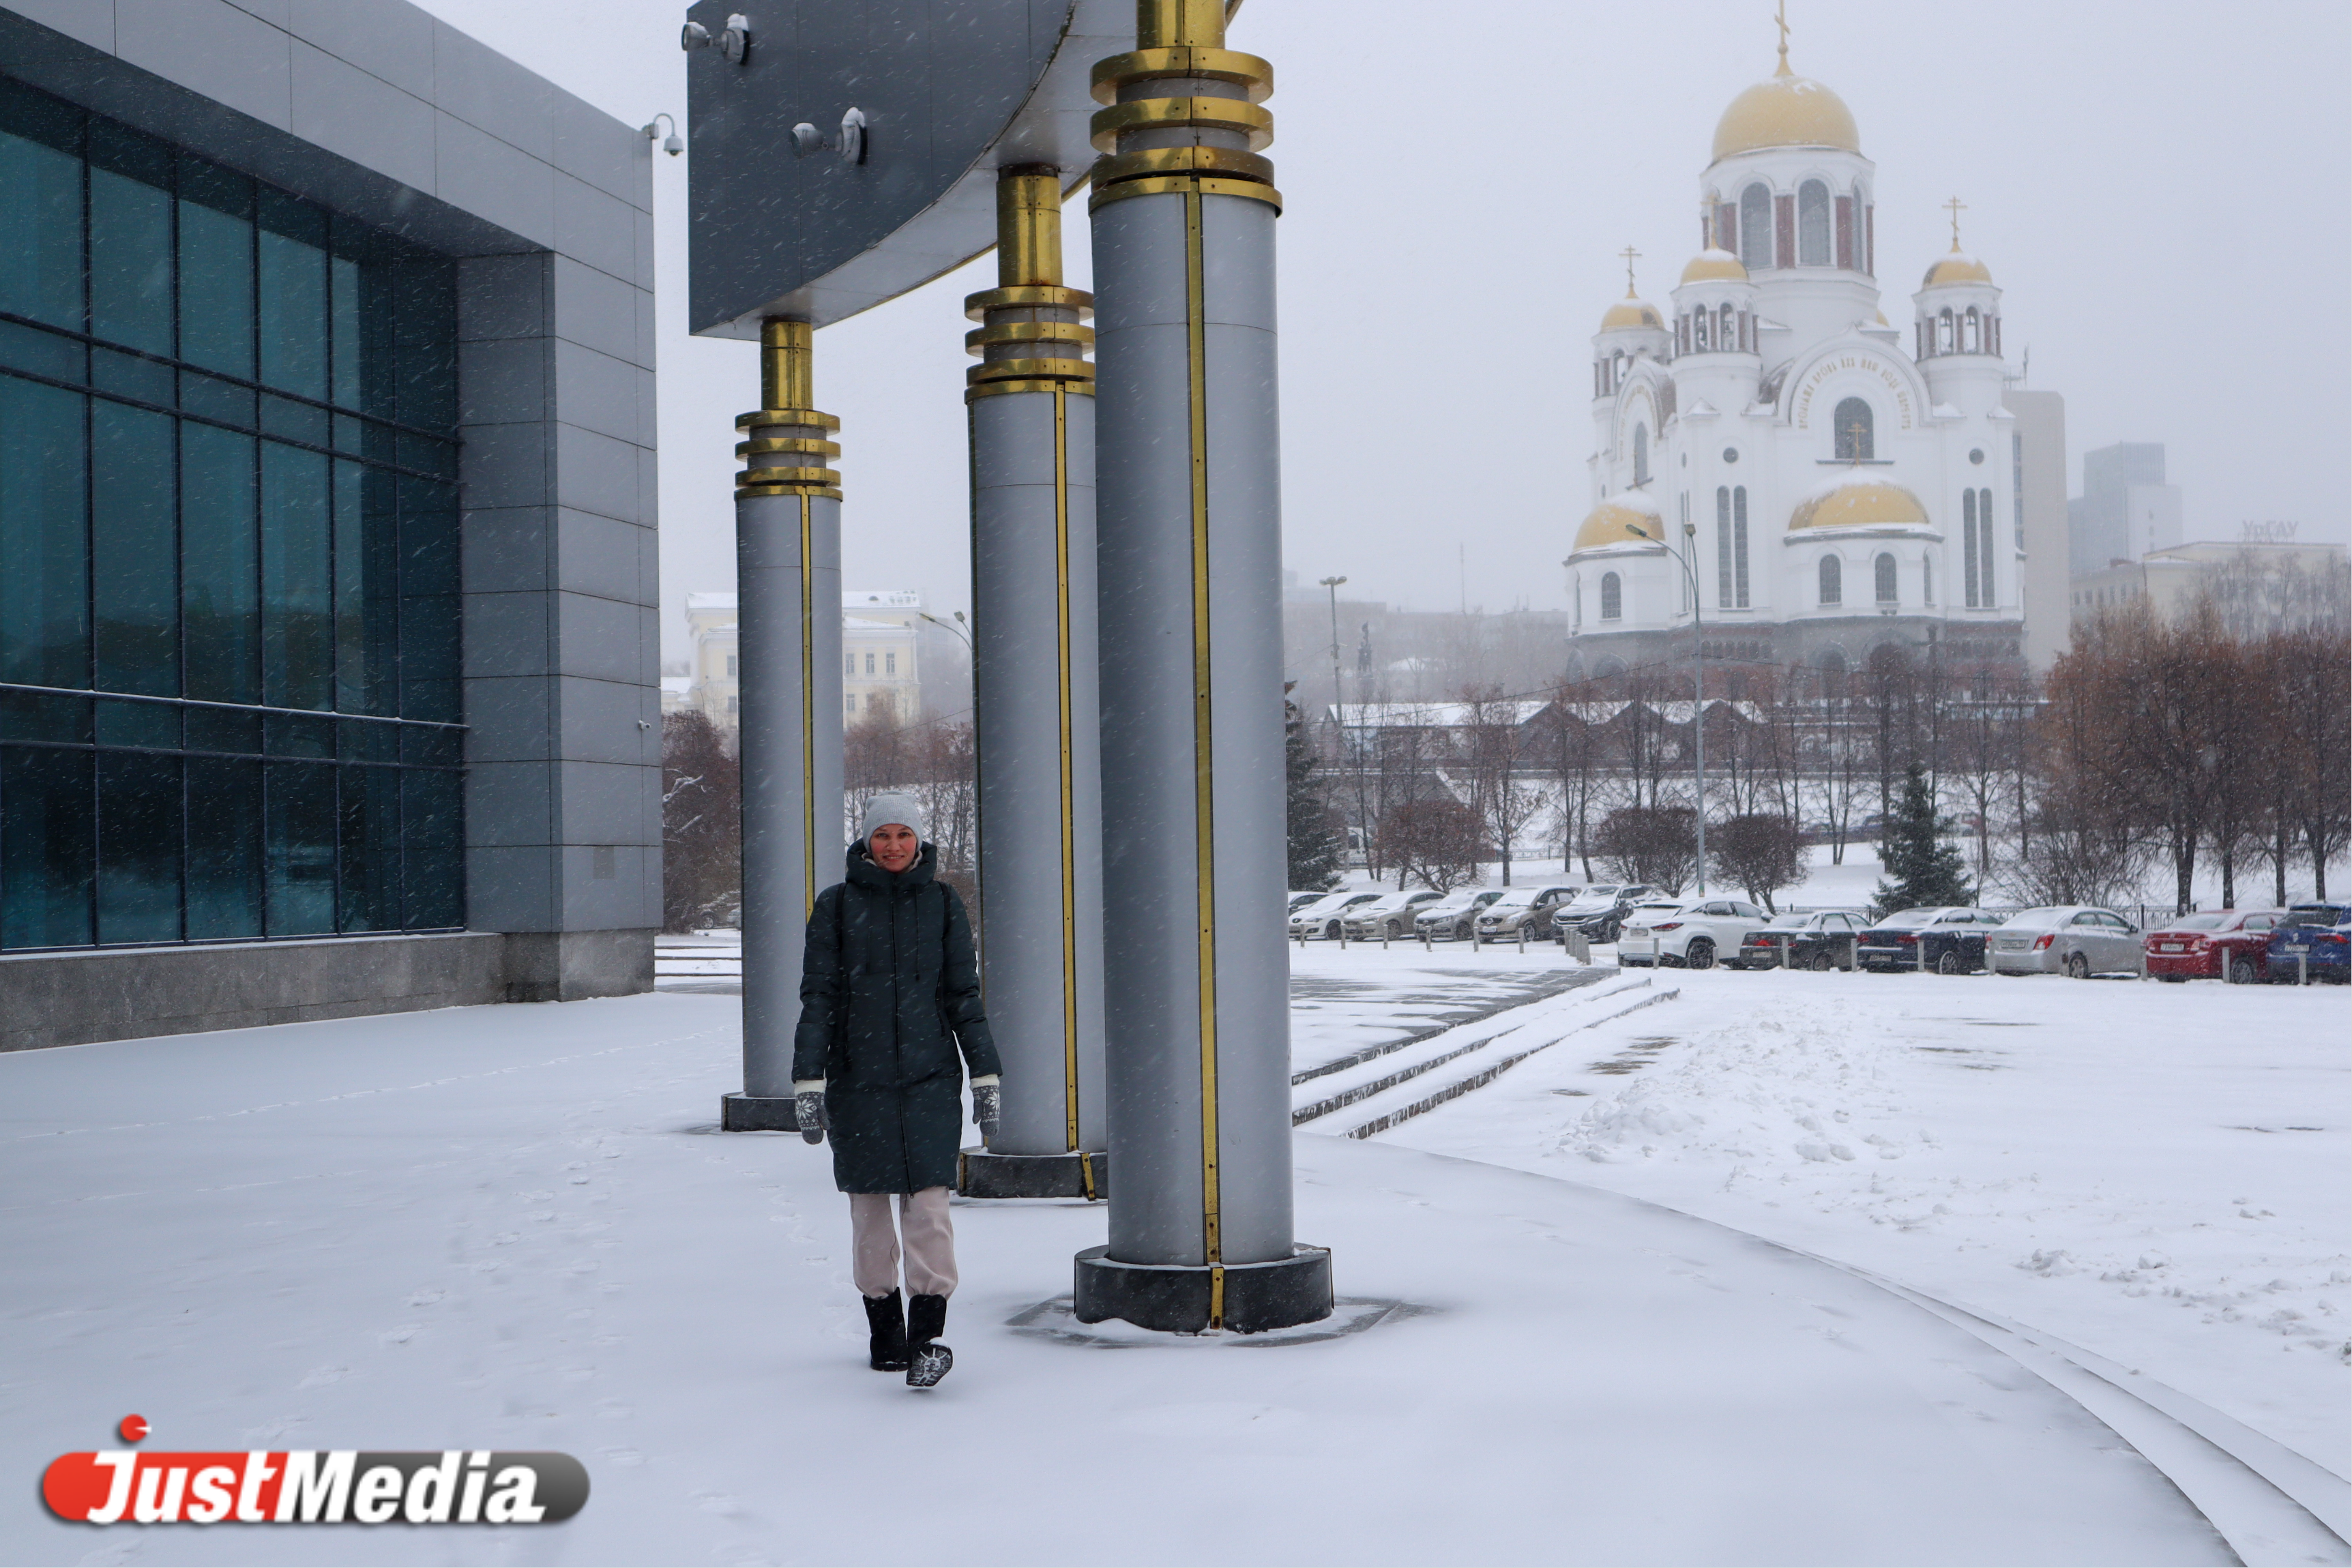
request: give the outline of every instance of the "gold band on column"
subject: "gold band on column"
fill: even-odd
[[[738,416],[735,428],[751,435],[734,449],[747,465],[737,478],[737,498],[785,495],[819,496],[840,500],[839,475],[821,460],[837,456],[841,448],[826,435],[840,429],[838,417],[813,409],[813,329],[805,320],[772,318],[762,320],[761,340],[761,409]]]
[[[997,186],[999,287],[966,297],[966,315],[983,325],[965,337],[966,350],[982,361],[967,371],[967,403],[989,396],[1045,391],[1092,395],[1095,367],[1085,357],[1094,343],[1094,330],[1082,323],[1092,312],[1092,295],[1063,285],[1061,227],[1062,184],[1058,170],[1033,165],[1002,169]]]

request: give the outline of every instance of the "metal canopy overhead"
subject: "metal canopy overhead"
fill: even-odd
[[[698,0],[687,16],[711,41],[688,52],[689,211],[689,329],[698,335],[756,339],[761,317],[788,316],[825,326],[904,293],[984,253],[995,243],[995,172],[1002,165],[1046,164],[1061,170],[1066,193],[1078,186],[1091,163],[1089,71],[1096,60],[1134,47],[1135,0]],[[845,114],[862,115],[862,155],[844,155]],[[814,127],[813,147],[795,144],[794,125]],[[740,49],[725,35],[734,16],[742,17]]]

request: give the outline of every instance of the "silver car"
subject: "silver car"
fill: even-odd
[[[1319,937],[1335,940],[1341,935],[1341,917],[1348,911],[1382,896],[1379,891],[1342,890],[1327,895],[1292,913],[1288,918],[1287,933],[1293,939]]]
[[[2008,919],[1989,936],[1986,956],[1991,972],[2001,975],[2059,973],[2085,979],[2095,974],[2145,975],[2145,950],[2139,929],[2114,911],[2090,906],[2047,906],[2024,910]]]
[[[1401,939],[1414,931],[1413,915],[1422,907],[1438,901],[1441,896],[1435,890],[1424,889],[1407,892],[1387,894],[1370,902],[1352,906],[1343,916],[1349,936],[1361,940]]]
[[[1482,941],[1511,940],[1523,931],[1545,940],[1552,936],[1550,922],[1552,912],[1580,890],[1575,884],[1534,884],[1508,889],[1477,916],[1476,933]]]
[[[1414,933],[1434,940],[1470,940],[1476,915],[1501,896],[1501,890],[1459,890],[1415,912]]]

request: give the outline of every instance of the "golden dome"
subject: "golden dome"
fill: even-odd
[[[1931,265],[1925,276],[1922,287],[1931,287],[1942,285],[1971,283],[1990,284],[1992,280],[1988,268],[1979,261],[1955,250]]]
[[[1600,329],[1602,332],[1629,328],[1650,328],[1663,330],[1663,320],[1658,311],[1648,304],[1630,296],[1611,308],[1604,317]]]
[[[1858,131],[1850,110],[1835,93],[1819,82],[1790,74],[1784,56],[1775,76],[1739,93],[1721,117],[1714,137],[1713,158],[1717,162],[1743,152],[1771,147],[1825,146],[1859,153]]]
[[[1925,525],[1928,520],[1924,506],[1913,493],[1898,485],[1876,480],[1855,480],[1840,483],[1801,502],[1790,517],[1790,530],[1877,525]]]
[[[1602,501],[1581,523],[1576,536],[1572,551],[1579,552],[1623,544],[1657,544],[1662,532],[1658,513],[1630,503],[1630,497],[1617,497]],[[1631,530],[1636,526],[1647,530],[1647,537]]]
[[[1729,252],[1711,247],[1700,253],[1684,269],[1679,282],[1684,285],[1710,280],[1748,281],[1748,274],[1743,264]]]

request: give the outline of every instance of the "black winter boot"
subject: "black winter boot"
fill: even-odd
[[[898,1291],[895,1287],[886,1298],[862,1297],[869,1323],[869,1366],[879,1371],[901,1371],[908,1366],[907,1328]]]
[[[909,1299],[908,1324],[907,1382],[910,1387],[929,1387],[937,1384],[952,1366],[952,1351],[937,1341],[937,1335],[943,1331],[948,1300],[944,1295],[916,1294]]]

